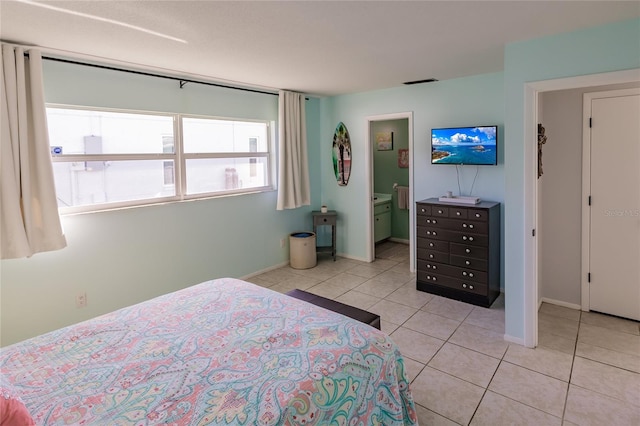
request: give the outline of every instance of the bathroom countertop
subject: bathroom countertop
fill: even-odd
[[[374,197],[373,202],[374,206],[388,202],[391,202],[392,198],[392,195],[390,194],[378,193],[374,193]]]

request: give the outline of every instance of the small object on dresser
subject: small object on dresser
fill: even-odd
[[[323,213],[327,213],[328,209],[326,205],[322,205],[321,208],[321,212]]]
[[[480,203],[481,199],[477,197],[469,196],[455,196],[449,197],[448,195],[439,198],[438,201],[443,202],[449,203],[464,204],[471,204],[471,205]]]

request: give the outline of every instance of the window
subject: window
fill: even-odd
[[[271,153],[270,128],[268,121],[246,121],[156,113],[147,113],[48,106],[47,115],[58,204],[61,212],[85,211],[239,193],[271,190]]]

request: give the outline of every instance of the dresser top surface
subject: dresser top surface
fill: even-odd
[[[476,204],[469,204],[450,202],[452,203],[439,201],[439,198],[430,198],[425,200],[417,201],[417,203],[429,204],[432,205],[437,205],[449,207],[468,208],[490,208],[500,204],[499,202],[487,201],[482,201]]]

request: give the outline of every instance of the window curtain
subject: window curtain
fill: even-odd
[[[5,259],[29,257],[36,253],[60,249],[66,246],[58,212],[48,136],[44,98],[42,64],[41,53],[37,50],[28,50],[29,58],[25,57],[23,48],[2,43],[2,58],[0,72],[0,96],[1,100],[0,147],[0,258]]]
[[[279,163],[278,176],[279,180],[278,191],[277,210],[292,209],[306,205],[310,205],[310,191],[305,116],[305,97],[299,93],[279,91]]]

